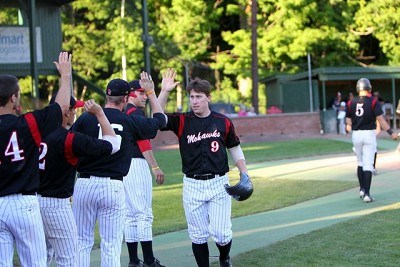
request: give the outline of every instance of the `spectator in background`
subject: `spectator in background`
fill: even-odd
[[[279,107],[275,106],[270,106],[267,110],[267,112],[265,113],[270,114],[281,114],[282,112],[282,111]]]
[[[240,105],[240,109],[238,113],[238,117],[242,117],[247,116],[247,114],[246,109],[244,105]]]
[[[342,102],[341,92],[337,92],[335,97],[332,99],[331,104],[332,109],[336,111],[337,112],[339,111],[341,102]]]
[[[350,91],[348,97],[347,101],[350,101],[354,99],[354,94],[351,92]]]
[[[339,122],[339,134],[344,135],[346,135],[345,117],[346,115],[346,104],[343,100],[340,104],[340,107],[338,113],[337,118]]]
[[[247,113],[247,116],[257,116],[257,113],[255,113],[255,109],[252,105],[252,107],[250,107]]]

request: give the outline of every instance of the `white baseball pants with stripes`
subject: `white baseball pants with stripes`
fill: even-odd
[[[125,176],[123,180],[126,198],[126,206],[127,210],[126,214],[125,231],[125,241],[128,242],[152,241],[152,224],[153,220],[152,205],[152,178],[147,161],[142,158],[133,158],[131,161],[130,169],[127,176]]]
[[[21,266],[35,267],[37,266],[46,267],[46,247],[45,238],[42,220],[40,213],[39,203],[36,195],[28,195],[15,194],[11,195],[0,197],[0,266],[13,267],[14,240],[15,242]]]
[[[44,197],[38,196],[46,240],[47,250],[47,263],[50,264],[53,258],[53,254],[55,257],[55,261],[58,267],[63,266],[77,266],[76,258],[77,254],[77,246],[78,240],[76,223],[71,209],[70,198],[60,198]]]
[[[78,232],[78,267],[90,267],[90,255],[94,242],[94,232],[96,220],[98,220],[100,239],[101,237],[101,267],[120,267],[120,259],[125,217],[125,194],[122,181],[108,178],[91,176],[90,179],[84,178],[78,178],[74,188],[72,208],[76,223]]]
[[[202,244],[207,242],[210,235],[216,243],[223,246],[230,242],[232,238],[231,207],[231,196],[229,196],[225,190],[224,185],[225,184],[229,183],[228,175],[224,175],[208,180],[197,180],[184,176],[183,181],[183,201],[186,219],[187,220],[189,236],[192,242],[196,244]]]

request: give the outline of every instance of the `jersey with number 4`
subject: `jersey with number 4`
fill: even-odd
[[[110,142],[90,137],[86,135],[68,130],[62,127],[60,127],[43,139],[40,147],[41,155],[39,163],[40,177],[40,186],[38,193],[44,197],[65,198],[72,196],[75,179],[76,169],[79,160],[85,157],[89,159],[95,159],[102,156],[110,155],[112,151],[112,146]]]
[[[119,110],[114,108],[104,108],[104,112],[115,132],[117,137],[121,138],[121,145],[119,151],[111,155],[102,157],[95,160],[87,158],[84,158],[78,165],[78,171],[82,177],[87,177],[91,175],[102,177],[119,177],[122,181],[122,177],[127,175],[131,163],[131,159],[133,152],[133,144],[136,144],[136,141],[142,139],[151,139],[156,136],[158,129],[165,126],[165,116],[161,113],[154,113],[153,118],[145,118],[138,116],[127,116]],[[98,138],[102,136],[98,122],[95,116],[88,113],[83,113],[74,124],[72,130],[83,133],[92,137]]]
[[[59,105],[56,103],[50,105],[44,109],[25,114],[19,117],[11,114],[0,115],[0,196],[19,193],[32,193],[37,192],[39,185],[39,173],[38,169],[39,153],[39,148],[42,138],[46,137],[51,132],[61,125],[62,121],[62,113]]]
[[[212,110],[209,116],[202,118],[196,116],[193,112],[168,114],[168,119],[167,126],[161,131],[169,130],[173,131],[178,137],[180,148],[180,153],[182,161],[182,172],[189,176],[196,174],[206,174],[210,173],[217,174],[223,174],[229,171],[228,159],[226,149],[237,146],[241,143],[235,132],[234,126],[231,120],[225,116]]]
[[[381,106],[379,102],[373,98],[368,96],[357,96],[352,100],[348,102],[347,106],[346,117],[351,118],[352,122],[352,130],[376,130],[376,117],[383,114]]]

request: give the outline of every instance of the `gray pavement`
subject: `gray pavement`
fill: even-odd
[[[399,167],[400,153],[395,149],[397,144],[391,140],[380,138],[377,143],[381,148],[390,149],[378,154],[378,175],[373,177],[371,192],[376,201],[368,204],[363,203],[358,196],[358,187],[353,189],[308,201],[284,208],[233,219],[233,229],[234,235],[231,256],[235,256],[240,253],[266,246],[285,239],[319,229],[344,221],[384,209],[390,205],[400,202],[400,190],[398,190],[399,178]],[[263,174],[273,179],[317,179],[358,181],[355,174],[356,166],[355,156],[351,153],[344,155],[285,160],[249,165],[249,174],[256,176]],[[153,242],[155,255],[164,265],[181,267],[196,266],[191,249],[191,244],[186,230],[156,236]],[[91,260],[91,266],[100,266],[100,249],[92,251]],[[122,249],[121,262],[122,266],[128,266],[128,256],[125,244]],[[209,244],[212,261],[217,259],[218,253],[214,243],[210,240]],[[349,136],[343,137],[333,136],[333,139],[337,138],[347,141],[351,141]]]

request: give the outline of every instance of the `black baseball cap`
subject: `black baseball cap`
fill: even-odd
[[[84,107],[85,102],[80,100],[76,100],[73,96],[71,96],[70,101],[70,108],[79,108]],[[50,101],[50,105],[51,104],[55,102],[55,99],[57,94],[53,95]]]
[[[127,81],[120,79],[117,78],[112,80],[108,83],[106,91],[106,95],[111,96],[123,96],[128,95],[130,91],[130,87]]]

